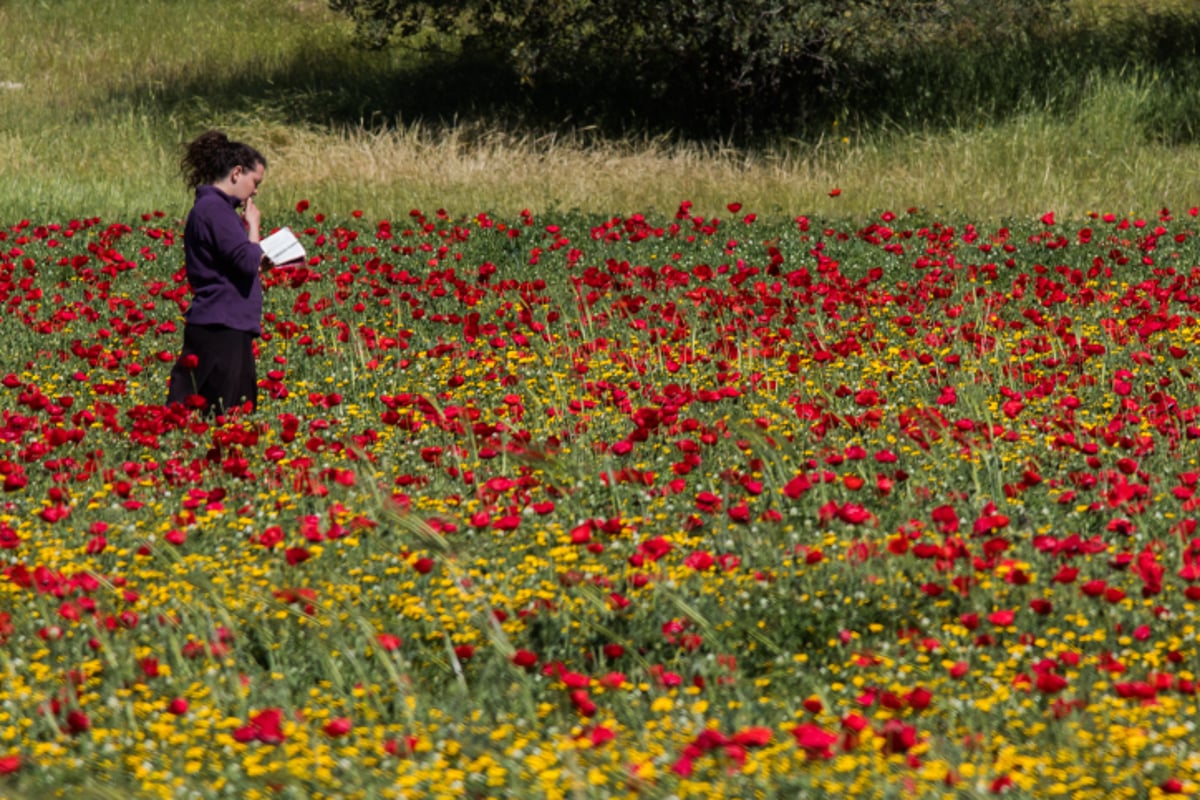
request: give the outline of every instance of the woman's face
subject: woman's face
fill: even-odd
[[[231,195],[244,202],[256,194],[259,186],[264,178],[265,166],[260,162],[255,165],[253,171],[239,165],[233,169],[227,179]]]

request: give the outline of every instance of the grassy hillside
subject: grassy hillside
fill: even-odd
[[[571,208],[604,212],[651,208],[672,209],[684,198],[708,214],[735,200],[764,213],[862,216],[884,208],[946,209],[986,217],[1095,210],[1148,212],[1200,202],[1200,148],[1166,145],[1145,134],[1147,124],[1179,98],[1165,76],[1139,71],[1080,80],[1072,112],[1038,108],[949,130],[908,120],[903,127],[859,127],[832,117],[822,135],[753,152],[717,144],[678,143],[667,136],[634,134],[615,140],[568,119],[551,133],[532,133],[497,124],[488,116],[486,76],[399,49],[382,53],[355,52],[347,23],[316,0],[217,0],[209,3],[64,0],[51,4],[15,0],[0,7],[0,28],[17,32],[18,45],[0,52],[0,220],[66,215],[127,215],[153,210],[181,213],[190,201],[174,170],[178,144],[208,126],[219,126],[262,147],[272,164],[261,201],[268,213],[305,198],[335,214],[360,209],[372,216],[388,216],[416,208],[444,208],[454,214]],[[1080,6],[1098,26],[1126,24],[1129,5],[1088,0]],[[1172,0],[1142,7],[1170,7]]]

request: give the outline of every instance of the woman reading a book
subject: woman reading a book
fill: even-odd
[[[257,376],[252,340],[260,335],[263,300],[259,271],[267,261],[261,246],[261,213],[253,201],[266,169],[266,159],[252,146],[231,140],[221,131],[208,131],[186,145],[180,164],[187,186],[195,191],[195,200],[186,222],[184,234],[185,270],[193,298],[186,312],[182,351],[169,377],[168,402],[199,406],[196,396],[203,398],[206,414],[225,414],[237,409],[253,411],[257,403]]]

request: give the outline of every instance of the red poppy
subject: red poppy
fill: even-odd
[[[323,727],[324,733],[332,738],[338,738],[346,735],[352,730],[353,724],[351,719],[347,717],[340,717],[329,720]]]
[[[807,757],[811,759],[827,759],[832,758],[832,746],[838,741],[838,736],[813,723],[802,723],[791,731],[798,746],[805,751]]]
[[[284,538],[284,532],[281,526],[271,526],[264,530],[257,538],[257,542],[264,547],[269,549],[282,542]]]
[[[719,510],[722,504],[721,498],[710,491],[705,490],[698,493],[695,499],[695,503],[697,510],[706,513],[711,513]]]
[[[1160,790],[1167,794],[1181,794],[1186,792],[1183,782],[1176,778],[1172,777],[1167,779],[1158,785]]]
[[[848,502],[842,505],[838,511],[837,515],[840,520],[846,523],[854,525],[861,524],[873,518],[873,515],[863,507],[857,504]]]
[[[513,664],[524,669],[532,669],[538,662],[538,657],[534,652],[522,649],[518,649],[511,659]]]
[[[376,641],[383,650],[390,652],[398,649],[403,643],[401,638],[389,633],[380,633],[376,635]]]
[[[501,517],[492,523],[493,529],[503,531],[514,531],[520,526],[521,518],[518,514],[509,514]]]
[[[898,719],[889,719],[884,724],[882,732],[883,742],[883,752],[887,754],[906,753],[917,743],[918,737],[916,728]]]
[[[292,566],[300,564],[306,561],[311,557],[311,553],[306,548],[300,547],[293,547],[285,549],[285,558],[287,563]]]
[[[81,710],[77,709],[73,709],[66,715],[66,726],[69,733],[76,735],[87,732],[91,728],[90,720],[87,714]]]
[[[233,735],[236,741],[243,742],[257,741],[267,744],[281,744],[285,738],[282,728],[283,715],[279,709],[266,709],[251,716],[249,723],[234,730]]]
[[[992,794],[1000,794],[1013,786],[1014,782],[1011,776],[1006,773],[994,778],[988,787]]]
[[[654,537],[654,538],[644,541],[638,545],[638,553],[653,561],[657,561],[668,553],[673,549],[673,545],[666,539],[662,537]]]
[[[766,727],[757,726],[744,729],[733,734],[732,741],[744,747],[763,747],[770,743],[773,737],[773,733],[772,729]]]
[[[998,627],[1004,627],[1012,624],[1015,617],[1015,612],[1011,610],[999,610],[988,615],[989,622]]]
[[[1079,569],[1068,565],[1063,565],[1052,578],[1052,582],[1059,583],[1073,583],[1079,573]]]
[[[683,755],[670,766],[671,771],[684,778],[688,778],[694,773],[694,758],[686,755]]]
[[[733,506],[729,507],[727,514],[732,521],[740,523],[746,523],[750,521],[751,517],[751,512],[747,503],[743,501]]]
[[[1031,610],[1040,615],[1048,615],[1053,609],[1052,602],[1044,598],[1033,598],[1029,604]]]
[[[794,500],[799,498],[813,486],[805,474],[800,474],[791,479],[783,488],[784,495]]]
[[[957,532],[959,528],[959,522],[957,514],[954,508],[949,505],[943,505],[934,509],[931,513],[931,517],[941,533],[950,534]]]
[[[907,705],[914,710],[920,711],[928,708],[932,701],[934,695],[928,689],[918,686],[908,693],[905,698]]]
[[[1038,671],[1035,683],[1038,690],[1044,694],[1055,694],[1062,691],[1069,685],[1067,680],[1061,676],[1053,672],[1046,670]]]

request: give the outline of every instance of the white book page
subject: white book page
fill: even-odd
[[[305,251],[302,245],[289,228],[284,227],[264,239],[260,243],[264,253],[273,264],[277,265],[300,259],[305,256]]]

